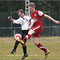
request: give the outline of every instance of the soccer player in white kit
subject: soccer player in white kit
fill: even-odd
[[[12,24],[21,24],[22,34],[22,39],[28,34],[28,30],[30,26],[32,26],[32,24],[30,25],[31,22],[34,21],[34,20],[29,17],[24,15],[24,11],[21,9],[17,11],[19,18],[17,20],[13,19],[10,15],[8,18],[9,19],[14,23]],[[23,49],[23,52],[24,54],[22,58],[23,59],[28,56],[27,52],[26,48],[27,50],[27,46],[26,45],[22,45]],[[19,43],[20,42],[16,41],[13,49],[11,52],[11,54],[14,54],[16,51],[16,49]]]

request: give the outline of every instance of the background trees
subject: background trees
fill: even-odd
[[[10,22],[7,18],[10,14],[11,16],[11,11],[18,11],[16,10],[23,8],[21,9],[25,10],[25,0],[11,0],[7,1],[9,0],[3,1],[4,0],[0,1],[0,28],[4,27],[11,27],[11,20]],[[34,2],[36,5],[36,9],[40,10],[47,14],[53,17],[54,19],[59,20],[60,20],[60,1],[53,1],[49,0],[51,1],[46,0],[48,1],[44,0],[43,1],[41,0],[30,0],[30,2]],[[52,28],[52,26],[59,26],[60,26],[60,25],[56,25],[56,24],[52,22],[47,20],[46,18],[43,22],[43,26],[50,26],[51,28],[51,31],[56,30]],[[14,14],[13,18],[17,18],[18,17],[17,14]],[[50,13],[46,13],[48,10],[49,12]],[[60,32],[59,27],[58,28],[58,29]],[[43,11],[47,11],[45,12]],[[12,24],[12,26],[13,26],[13,25]],[[57,28],[56,27],[56,29],[57,29]],[[2,29],[0,29],[0,30],[1,30]]]

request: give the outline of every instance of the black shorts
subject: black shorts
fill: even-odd
[[[28,34],[28,30],[22,30],[21,36],[22,34],[22,39]]]

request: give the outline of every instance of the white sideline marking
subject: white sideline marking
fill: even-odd
[[[21,55],[0,55],[1,56],[23,56]],[[37,55],[28,55],[31,56],[39,56]]]

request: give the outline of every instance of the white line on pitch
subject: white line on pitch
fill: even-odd
[[[1,56],[23,56],[21,55],[0,55]],[[37,55],[28,55],[31,56],[39,56]]]

